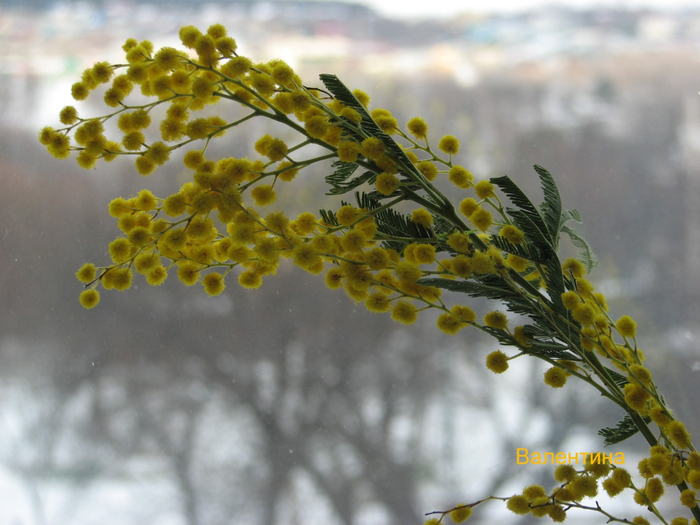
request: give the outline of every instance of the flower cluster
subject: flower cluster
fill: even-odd
[[[111,263],[100,267],[89,262],[77,271],[77,278],[86,285],[79,299],[84,307],[93,308],[101,299],[97,288],[128,290],[136,272],[157,287],[173,272],[187,287],[201,282],[207,295],[219,295],[232,277],[244,288],[256,288],[287,259],[311,274],[322,274],[329,289],[343,289],[350,299],[404,324],[413,324],[423,310],[437,311],[437,328],[452,336],[468,325],[485,332],[516,351],[511,357],[500,349],[487,357],[487,367],[497,374],[506,371],[511,360],[526,354],[550,363],[543,382],[560,389],[572,375],[588,383],[626,412],[628,421],[612,431],[611,439],[623,440],[631,424],[654,448],[639,466],[646,485],[637,489],[624,469],[559,468],[554,476],[561,484],[550,494],[540,487],[528,487],[522,494],[504,499],[515,514],[547,515],[562,522],[571,507],[586,508],[578,501],[597,494],[599,479],[610,496],[632,487],[635,500],[658,515],[654,505],[665,485],[679,485],[682,503],[700,517],[693,488],[700,488],[700,460],[682,423],[676,420],[659,395],[636,339],[636,323],[627,315],[613,321],[604,296],[585,278],[594,261],[583,238],[566,222],[580,220],[575,210],[563,210],[551,174],[536,165],[545,192],[545,203],[535,207],[508,177],[476,181],[468,169],[454,162],[461,143],[450,134],[439,139],[436,149],[428,141],[428,125],[420,116],[410,119],[404,129],[388,109],[369,109],[369,95],[359,90],[351,91],[332,75],[321,75],[325,89],[307,87],[289,65],[279,59],[257,64],[238,54],[236,44],[222,25],[213,25],[204,33],[189,25],[179,32],[185,51],[167,47],[155,51],[151,42],[130,39],[124,44],[125,64],[95,63],[71,89],[74,99],[83,100],[102,85],[104,102],[112,111],[98,118],[82,118],[72,105],[60,111],[61,128],[44,127],[39,138],[53,156],[67,159],[73,152],[83,169],[120,156],[132,157],[138,173],[147,176],[169,160],[173,151],[186,147],[182,161],[192,176],[177,192],[161,199],[146,189],[134,196],[114,198],[108,209],[123,234],[108,245]],[[331,165],[330,194],[339,195],[358,189],[355,205],[342,202],[334,209],[291,216],[273,208],[280,185],[293,183],[301,169],[323,162]],[[254,145],[256,158],[213,158],[208,152],[210,142],[252,118],[270,119],[297,133],[293,144],[266,133]],[[530,321],[512,327],[506,311],[491,311],[482,316],[456,299],[465,295],[501,300],[506,309]],[[223,100],[237,105],[246,114],[233,121],[199,112]],[[560,234],[568,234],[584,251],[582,256],[560,262],[556,253]],[[467,519],[476,504],[458,506],[430,520],[437,523],[449,514],[456,523]],[[114,120],[122,138],[108,139],[104,123]],[[445,187],[461,195],[456,206],[444,195]],[[505,207],[497,190],[507,195],[514,208]],[[136,88],[149,102],[133,103]],[[656,423],[660,437],[653,434],[647,423]],[[155,107],[165,117],[154,123]]]
[[[429,514],[439,514],[439,518],[430,518],[424,525],[437,525],[449,516],[453,522],[460,523],[471,515],[474,507],[490,500],[503,500],[510,511],[517,515],[548,516],[555,522],[564,522],[568,511],[573,508],[598,512],[607,518],[607,522],[631,523],[637,525],[650,525],[649,520],[641,515],[629,520],[614,516],[598,506],[588,506],[580,502],[586,498],[595,498],[602,489],[611,498],[617,497],[627,489],[631,489],[635,503],[646,508],[665,523],[673,525],[697,525],[696,519],[689,520],[681,515],[666,522],[656,505],[665,492],[665,486],[679,485],[685,477],[695,489],[700,488],[700,453],[677,454],[662,446],[651,447],[650,456],[638,465],[643,482],[639,486],[635,484],[631,475],[626,469],[591,459],[601,456],[597,454],[585,454],[586,460],[581,470],[570,464],[560,464],[554,471],[555,487],[549,492],[539,485],[526,486],[521,493],[507,497],[490,497],[474,503],[457,505],[451,509]],[[680,500],[683,507],[694,508],[698,503],[696,490],[685,488],[681,493]]]

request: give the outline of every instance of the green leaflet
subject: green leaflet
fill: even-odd
[[[340,226],[337,218],[332,210],[327,210],[319,209],[319,213],[324,221],[328,224],[334,226]]]
[[[531,236],[531,240],[538,244],[540,240],[550,245],[553,251],[556,247],[555,238],[550,232],[540,211],[511,179],[507,175],[489,180],[494,184],[502,191],[517,208],[517,210],[511,209],[507,209],[508,214],[512,217],[517,226],[528,235]]]
[[[504,237],[497,235],[492,235],[490,240],[492,244],[502,251],[537,263],[544,264],[546,259],[540,250],[533,244],[528,243],[515,245],[511,243]]]
[[[598,265],[598,260],[587,241],[585,239],[577,230],[567,225],[562,225],[561,232],[566,234],[570,237],[571,241],[579,250],[579,257],[584,264],[588,272]]]
[[[554,247],[556,250],[558,235],[560,230],[562,219],[562,206],[560,194],[553,178],[547,170],[538,165],[534,165],[534,169],[539,175],[544,196],[544,201],[541,206],[545,224],[552,238],[555,242]]]
[[[604,445],[607,446],[613,445],[621,442],[635,435],[639,430],[635,425],[629,415],[625,415],[623,419],[619,421],[615,427],[606,427],[598,431],[598,434],[604,438]],[[649,423],[652,419],[648,417],[644,417],[644,422]]]
[[[371,171],[366,171],[361,175],[347,182],[338,182],[331,185],[333,186],[326,195],[337,195],[344,194],[360,186],[365,183],[373,184],[376,180],[377,175]],[[328,180],[327,176],[326,180]]]
[[[357,169],[358,165],[354,163],[348,163],[340,161],[336,161],[331,166],[334,170],[333,172],[325,177],[325,181],[333,187],[326,195],[335,194],[334,191],[349,179]]]
[[[425,278],[421,279],[416,283],[425,286],[432,286],[451,291],[461,293],[465,293],[472,297],[483,297],[503,302],[509,311],[522,315],[533,317],[532,305],[518,293],[513,291],[502,279],[492,276],[484,276],[467,280],[455,280],[439,278]]]

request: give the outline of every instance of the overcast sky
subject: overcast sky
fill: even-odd
[[[622,8],[654,7],[658,8],[700,7],[700,0],[586,0],[511,0],[359,0],[355,1],[369,5],[382,14],[399,17],[437,16],[443,18],[453,16],[464,11],[479,12],[516,12],[539,6],[556,4],[579,8],[589,8],[595,6]]]

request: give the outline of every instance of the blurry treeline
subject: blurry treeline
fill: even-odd
[[[242,291],[232,278],[223,296],[208,299],[201,288],[186,289],[172,275],[162,287],[150,288],[139,278],[129,292],[104,292],[100,307],[85,312],[76,301],[81,287],[72,274],[84,261],[107,262],[106,246],[119,232],[105,209],[112,197],[133,195],[145,185],[164,197],[186,180],[176,160],[144,181],[127,161],[85,172],[71,161],[57,162],[37,145],[35,135],[6,126],[0,132],[0,384],[0,464],[15,503],[2,515],[19,523],[55,523],[292,524],[296,523],[395,524],[420,523],[422,513],[492,494],[511,494],[528,482],[550,483],[550,467],[527,470],[514,464],[516,447],[547,451],[600,447],[595,429],[615,423],[621,414],[606,410],[591,393],[572,383],[559,392],[544,387],[539,366],[519,361],[503,377],[488,375],[482,359],[495,345],[468,328],[452,339],[440,336],[429,317],[406,329],[353,304],[343,293],[326,290],[319,278],[285,266],[258,291]],[[582,228],[602,261],[592,278],[609,295],[614,316],[629,312],[642,322],[642,344],[667,397],[697,436],[700,426],[695,414],[700,366],[694,328],[700,319],[700,260],[700,58],[694,53],[672,50],[661,53],[627,54],[596,60],[564,60],[553,68],[534,63],[491,74],[469,89],[446,78],[358,77],[354,71],[334,71],[350,85],[371,92],[373,106],[390,108],[402,124],[417,114],[427,119],[435,138],[449,131],[463,140],[462,162],[481,178],[507,173],[539,200],[532,163],[545,165],[559,182],[565,206],[578,208],[585,220]],[[304,208],[324,206],[321,169],[307,175],[283,197]],[[267,129],[256,124],[224,138],[217,152],[246,156],[255,137]],[[472,518],[478,524],[492,521],[485,509]],[[481,313],[498,306],[481,304]]]

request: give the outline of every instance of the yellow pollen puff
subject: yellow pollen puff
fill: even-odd
[[[448,176],[450,181],[459,188],[466,189],[473,185],[473,177],[472,173],[465,168],[458,165],[454,165],[449,171]]]
[[[340,115],[355,124],[359,124],[362,120],[362,116],[357,111],[349,107],[345,107],[340,111]]]
[[[113,262],[118,264],[124,262],[130,257],[131,253],[131,246],[128,241],[124,238],[118,238],[113,241],[109,244],[108,249],[111,258]]]
[[[387,196],[392,195],[398,188],[400,183],[398,178],[393,174],[384,172],[377,176],[376,183],[376,190],[380,193]]]
[[[315,251],[312,245],[308,243],[303,243],[296,246],[292,250],[293,260],[296,265],[305,270],[309,269],[316,265],[321,259],[319,255]]]
[[[428,127],[427,123],[420,117],[414,117],[408,121],[407,125],[408,131],[412,134],[418,139],[424,139],[427,137]]]
[[[568,276],[571,274],[577,279],[583,278],[586,272],[585,267],[582,262],[577,259],[573,258],[567,258],[562,265],[562,269],[564,273]]]
[[[406,283],[415,283],[422,276],[422,272],[418,266],[418,265],[413,263],[403,261],[405,262],[400,262],[395,266],[394,272],[400,281]]]
[[[360,89],[356,89],[352,91],[352,93],[355,97],[364,107],[368,106],[370,102],[370,98],[368,94]]]
[[[431,227],[433,223],[433,218],[429,211],[424,208],[418,208],[411,213],[411,219],[414,223],[419,225],[425,228]]]
[[[418,244],[413,251],[413,256],[417,264],[431,264],[435,262],[436,253],[435,246],[428,244]]]
[[[578,302],[572,311],[573,318],[583,326],[587,326],[592,325],[595,319],[596,315],[596,311],[590,304],[586,303],[582,303]]]
[[[450,519],[455,523],[461,523],[467,520],[471,516],[473,511],[472,507],[464,505],[460,505],[450,512]]]
[[[576,308],[581,305],[581,299],[577,293],[573,291],[567,291],[561,295],[562,301],[566,309],[572,311]]]
[[[145,228],[141,226],[137,226],[132,229],[129,233],[128,238],[129,243],[137,247],[144,246],[150,242],[150,232]]]
[[[687,482],[695,489],[696,489],[700,490],[700,471],[698,470],[691,470],[687,475]]]
[[[252,270],[248,270],[243,272],[239,275],[238,280],[240,286],[246,289],[255,289],[259,288],[262,284],[262,277],[256,272]]]
[[[471,217],[472,214],[478,209],[480,209],[478,204],[476,200],[472,198],[466,198],[461,201],[460,206],[460,212],[467,217]]]
[[[663,428],[672,421],[662,407],[656,404],[649,410],[649,415],[654,423]]]
[[[158,202],[156,198],[153,193],[146,189],[140,191],[137,197],[134,202],[136,208],[145,211],[149,211],[154,210],[157,206]]]
[[[639,412],[646,410],[646,403],[650,396],[648,392],[645,391],[643,387],[637,384],[630,383],[624,386],[625,400],[628,405],[633,409]]]
[[[383,313],[388,311],[391,307],[391,302],[389,298],[383,293],[379,292],[375,292],[370,294],[367,298],[365,302],[366,307],[370,312],[379,313]]]
[[[403,300],[401,300],[396,302],[392,310],[391,315],[392,319],[403,324],[409,325],[414,323],[417,318],[417,308],[412,304]]]
[[[340,138],[343,133],[343,129],[337,126],[329,126],[328,129],[323,137],[323,141],[326,142],[332,146],[337,146],[340,142]]]
[[[691,447],[691,437],[685,426],[681,421],[676,420],[670,422],[664,429],[666,433],[671,440],[678,448],[687,449]]]
[[[278,165],[278,170],[284,170],[279,173],[278,178],[284,182],[291,182],[295,178],[301,168],[295,167],[288,169],[284,169],[294,165],[294,163],[289,161],[285,161]]]
[[[280,161],[286,156],[288,149],[287,145],[281,139],[273,138],[269,143],[265,154],[271,161],[276,162]]]
[[[509,367],[508,360],[508,356],[504,353],[499,350],[491,353],[487,355],[486,360],[486,365],[488,369],[497,374],[500,374],[506,371]]]
[[[375,121],[381,130],[382,130],[388,134],[394,134],[398,129],[398,122],[393,116],[387,115],[382,115],[374,118]]]
[[[186,211],[187,202],[184,195],[178,193],[171,195],[164,200],[163,205],[163,210],[165,214],[171,217],[176,217],[180,215]]]
[[[492,214],[479,206],[469,217],[470,222],[478,229],[481,231],[487,231],[493,223]]]
[[[282,61],[278,61],[273,65],[271,74],[274,81],[279,85],[289,88],[294,88],[295,80],[298,78],[293,70],[289,65]]]
[[[460,318],[456,316],[451,313],[443,313],[438,317],[437,322],[437,327],[443,332],[449,335],[453,335],[466,326],[466,324]]]
[[[318,115],[310,118],[305,121],[304,126],[308,134],[311,138],[322,139],[326,134],[328,130],[329,126],[325,116]]]
[[[438,172],[438,168],[434,163],[427,161],[422,161],[415,165],[421,174],[423,174],[427,180],[432,181],[437,177]]]
[[[603,488],[610,497],[614,497],[618,495],[623,491],[625,487],[622,487],[611,478],[609,478],[603,481]]]
[[[94,167],[96,163],[97,158],[84,150],[79,153],[76,159],[79,166],[85,169],[90,169]]]
[[[96,277],[96,267],[91,263],[86,263],[77,271],[75,275],[79,281],[86,284],[92,282]]]
[[[694,451],[689,454],[686,462],[687,466],[692,470],[700,471],[700,453]]]
[[[508,325],[508,320],[506,314],[503,312],[497,311],[493,311],[488,313],[484,316],[484,324],[495,329],[506,330]]]
[[[573,481],[578,475],[576,471],[575,467],[569,464],[563,464],[558,466],[555,470],[554,474],[554,478],[557,482],[562,483],[567,483]]]
[[[384,269],[388,264],[390,259],[388,254],[386,250],[378,246],[376,246],[371,250],[367,253],[365,259],[370,269],[375,271]]]
[[[123,291],[129,289],[132,283],[133,275],[132,271],[128,268],[121,268],[112,270],[107,274],[111,273],[111,284],[113,288],[119,291]]]
[[[362,142],[361,147],[361,153],[369,159],[374,160],[378,159],[384,155],[384,146],[381,140],[377,138],[373,137],[369,137]]]
[[[317,227],[317,220],[313,213],[305,212],[300,214],[294,222],[294,227],[297,232],[301,235],[307,235],[315,231]]]
[[[518,228],[514,226],[510,225],[506,225],[500,230],[499,235],[507,239],[510,243],[515,244],[519,244],[523,242],[524,238],[524,233]]]
[[[89,93],[89,89],[84,82],[77,82],[72,85],[71,90],[71,94],[74,99],[78,101],[84,100],[88,97]]]
[[[538,498],[546,496],[546,492],[542,486],[538,485],[530,485],[523,490],[523,495],[527,500],[532,501]]]
[[[640,383],[646,386],[650,386],[652,381],[652,377],[651,373],[647,368],[640,365],[633,364],[629,367],[630,371],[636,378]],[[632,376],[630,379],[633,380]]]
[[[473,271],[478,274],[486,274],[494,272],[494,266],[492,258],[486,253],[478,251],[470,258],[470,261]]]
[[[343,284],[344,274],[342,269],[336,267],[331,269],[326,273],[324,281],[327,287],[331,289],[336,289],[341,288]]]
[[[140,150],[143,145],[145,141],[145,136],[139,131],[133,131],[124,135],[122,140],[122,144],[126,150],[131,151],[136,151]]]
[[[351,141],[342,141],[337,145],[337,150],[339,159],[343,162],[352,163],[356,161],[359,155],[361,150],[361,146],[357,142]]]
[[[471,247],[471,243],[467,235],[461,232],[454,232],[449,235],[447,240],[447,244],[454,250],[459,253],[467,253]]]
[[[544,376],[544,380],[545,384],[554,388],[562,388],[566,383],[567,379],[567,375],[565,371],[560,368],[556,367],[552,367],[545,372]]]
[[[441,138],[438,144],[438,148],[445,153],[451,155],[455,155],[458,153],[460,146],[458,139],[451,135],[446,135]]]
[[[118,197],[110,202],[108,209],[110,215],[115,218],[119,218],[125,215],[129,214],[134,211],[133,207],[126,200],[121,197]]]
[[[157,252],[152,252],[146,253],[144,252],[136,256],[134,260],[134,267],[138,273],[144,274],[152,268],[161,264],[160,256]]]
[[[644,491],[648,499],[653,503],[659,500],[664,493],[664,487],[662,481],[658,478],[652,478],[647,480],[646,486]]]
[[[337,220],[341,226],[349,226],[353,224],[359,217],[359,213],[355,208],[350,205],[343,205],[338,211],[336,215]]]
[[[255,202],[259,206],[263,206],[271,204],[275,202],[277,196],[272,186],[270,185],[258,185],[251,190],[251,196]]]
[[[59,112],[59,118],[61,122],[66,125],[71,125],[78,121],[78,114],[76,108],[72,106],[66,106]]]
[[[345,234],[341,239],[341,244],[344,250],[348,252],[353,252],[362,250],[366,246],[367,240],[366,236],[364,232],[358,229],[353,229]]]
[[[687,489],[682,491],[680,498],[681,503],[685,506],[691,508],[695,506],[697,502],[697,494],[695,490]]]
[[[94,308],[98,304],[100,300],[100,296],[99,292],[93,289],[88,289],[90,290],[85,290],[80,294],[79,299],[80,303],[84,308],[89,309]]]
[[[334,241],[332,236],[324,235],[320,235],[312,238],[311,244],[316,251],[321,254],[325,254],[334,253],[336,245]]]
[[[518,515],[524,515],[529,513],[531,509],[530,508],[528,500],[524,496],[520,495],[516,495],[509,498],[507,504],[507,508],[512,512]]]
[[[202,278],[202,283],[204,287],[206,293],[211,296],[216,296],[220,294],[225,288],[225,284],[223,276],[219,273],[209,273]]]
[[[624,337],[629,337],[634,338],[636,335],[636,330],[637,324],[629,315],[624,315],[616,321],[616,327],[619,333]]]
[[[476,184],[475,188],[475,192],[480,199],[484,199],[491,198],[495,197],[495,193],[493,184],[487,180],[483,180]]]
[[[202,33],[195,27],[190,25],[183,27],[179,30],[179,36],[184,46],[192,48],[195,42]]]

